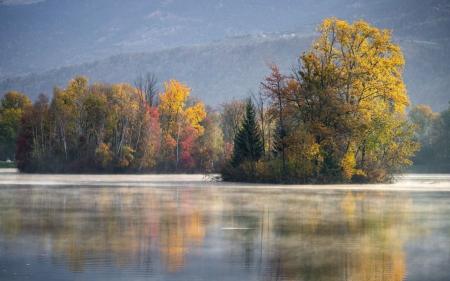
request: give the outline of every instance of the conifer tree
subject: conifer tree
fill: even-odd
[[[277,157],[280,156],[282,159],[284,156],[284,152],[286,149],[286,140],[287,134],[286,130],[283,126],[282,127],[280,122],[278,121],[274,132],[273,147],[272,152],[276,158]],[[283,167],[285,162],[283,158]]]
[[[263,153],[263,146],[261,138],[260,130],[256,122],[255,117],[255,111],[254,106],[250,99],[249,99],[246,106],[246,114],[241,127],[236,136],[234,140],[234,151],[232,160],[232,164],[235,168],[240,164],[245,161],[258,161],[261,157]]]

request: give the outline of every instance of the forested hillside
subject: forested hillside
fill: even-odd
[[[300,55],[310,47],[312,36],[304,36],[294,34],[271,34],[255,36],[245,36],[202,46],[181,47],[163,51],[119,55],[90,63],[56,69],[40,74],[34,74],[23,77],[4,80],[0,85],[0,93],[9,90],[18,90],[28,94],[34,99],[41,93],[50,94],[54,86],[64,86],[73,77],[77,75],[86,75],[93,81],[98,81],[111,83],[122,82],[132,83],[139,74],[149,72],[153,73],[162,81],[175,77],[191,86],[194,94],[210,105],[216,105],[233,98],[241,98],[246,96],[250,90],[257,91],[261,80],[269,71],[267,64],[272,63],[277,63],[283,71],[290,70]],[[404,39],[400,41],[406,59],[405,74],[406,85],[413,104],[427,103],[437,110],[444,109],[449,99],[450,73],[449,55],[446,49],[446,44],[430,43]]]

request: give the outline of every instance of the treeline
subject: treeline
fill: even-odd
[[[435,112],[427,105],[418,105],[412,108],[409,114],[409,118],[415,126],[415,138],[421,144],[421,148],[413,158],[414,165],[411,170],[415,172],[433,172],[450,173],[450,102],[448,109],[441,112]]]
[[[221,139],[217,113],[212,111],[208,112],[203,103],[189,99],[190,89],[178,81],[172,80],[164,83],[164,90],[158,95],[156,91],[156,80],[151,76],[138,80],[135,86],[124,84],[107,85],[98,83],[90,85],[85,77],[78,77],[70,81],[65,89],[56,88],[50,101],[42,94],[33,105],[26,104],[23,109],[20,129],[18,133],[15,159],[19,170],[27,172],[103,172],[182,171],[187,172],[214,171],[222,159]]]

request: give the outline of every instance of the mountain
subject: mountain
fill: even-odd
[[[179,47],[167,50],[143,53],[124,54],[93,62],[51,70],[40,74],[33,74],[22,77],[7,79],[0,83],[0,92],[4,92],[9,89],[16,89],[35,97],[40,93],[50,93],[54,85],[63,86],[76,75],[84,75],[89,77],[91,81],[112,82],[133,82],[140,73],[152,72],[157,76],[159,81],[175,78],[188,84],[192,89],[193,95],[202,99],[209,104],[214,105],[231,98],[245,96],[249,90],[258,88],[258,84],[267,73],[269,63],[276,63],[281,65],[285,71],[289,71],[290,65],[294,66],[297,56],[311,44],[312,38],[291,34],[283,35],[247,36],[210,44],[185,47]]]
[[[160,81],[175,78],[188,84],[192,89],[193,95],[203,100],[209,105],[217,105],[224,101],[245,96],[250,90],[258,91],[259,83],[269,72],[267,65],[274,62],[279,65],[284,72],[289,72],[296,66],[299,55],[309,48],[313,40],[313,35],[306,36],[292,33],[290,34],[262,34],[258,36],[244,36],[223,41],[203,45],[175,48],[166,50],[143,53],[124,54],[93,62],[51,70],[43,73],[8,79],[0,82],[0,92],[4,92],[10,89],[16,89],[35,97],[40,93],[50,94],[53,86],[65,86],[70,79],[77,75],[84,75],[89,77],[92,82],[98,81],[105,82],[127,82],[132,83],[139,74],[149,72],[156,74]],[[446,107],[449,100],[450,74],[449,55],[447,51],[450,45],[442,43],[433,43],[407,39],[398,40],[404,51],[406,59],[405,79],[412,102],[431,104],[437,111]]]
[[[149,71],[156,73],[161,80],[176,78],[184,81],[192,87],[194,94],[214,105],[233,96],[244,96],[249,89],[257,90],[259,82],[267,72],[266,62],[278,62],[287,71],[295,63],[299,54],[310,46],[315,28],[324,18],[334,16],[351,21],[362,18],[378,27],[392,29],[395,39],[403,48],[407,61],[405,77],[413,103],[423,102],[430,103],[437,109],[445,107],[450,98],[449,89],[450,4],[448,0],[273,0],[82,0],[0,0],[0,87],[0,93],[12,89],[21,90],[34,97],[41,92],[50,93],[54,85],[64,86],[68,79],[77,74],[86,74],[94,81],[116,82],[121,81],[131,82],[140,73]]]
[[[311,33],[323,18],[334,16],[349,20],[362,18],[382,28],[393,29],[395,35],[404,38],[426,41],[434,41],[450,40],[450,2],[446,0],[291,0],[129,0],[0,0],[0,71],[0,77],[8,77],[46,71],[55,68],[92,61],[123,53],[147,52],[195,44],[202,44],[231,37],[264,33],[280,32]]]

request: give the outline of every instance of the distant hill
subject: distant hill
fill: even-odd
[[[246,96],[249,90],[258,90],[259,83],[268,72],[267,63],[278,63],[285,72],[290,71],[296,64],[298,56],[310,47],[314,35],[286,34],[271,34],[244,36],[203,45],[173,48],[167,50],[144,53],[123,54],[88,63],[55,69],[39,74],[33,74],[21,77],[6,79],[0,83],[0,93],[12,89],[16,89],[35,97],[40,93],[51,94],[53,86],[63,86],[76,75],[87,75],[92,81],[113,82],[128,82],[132,83],[139,73],[152,72],[156,74],[160,81],[175,78],[187,83],[193,90],[193,95],[204,100],[207,104],[216,105],[226,100]],[[446,42],[432,42],[423,40],[397,39],[405,53],[407,63],[406,68],[405,79],[412,102],[431,104],[437,111],[445,108],[450,98],[450,55],[448,51],[450,45]]]
[[[203,44],[236,36],[278,32],[292,32],[308,34],[326,17],[335,16],[351,21],[362,18],[379,27],[393,29],[395,36],[415,40],[438,42],[450,40],[450,2],[446,0],[265,0],[88,0],[0,0],[0,78],[10,77],[32,73],[39,73],[55,68],[93,61],[124,53],[147,52],[195,44]]]

